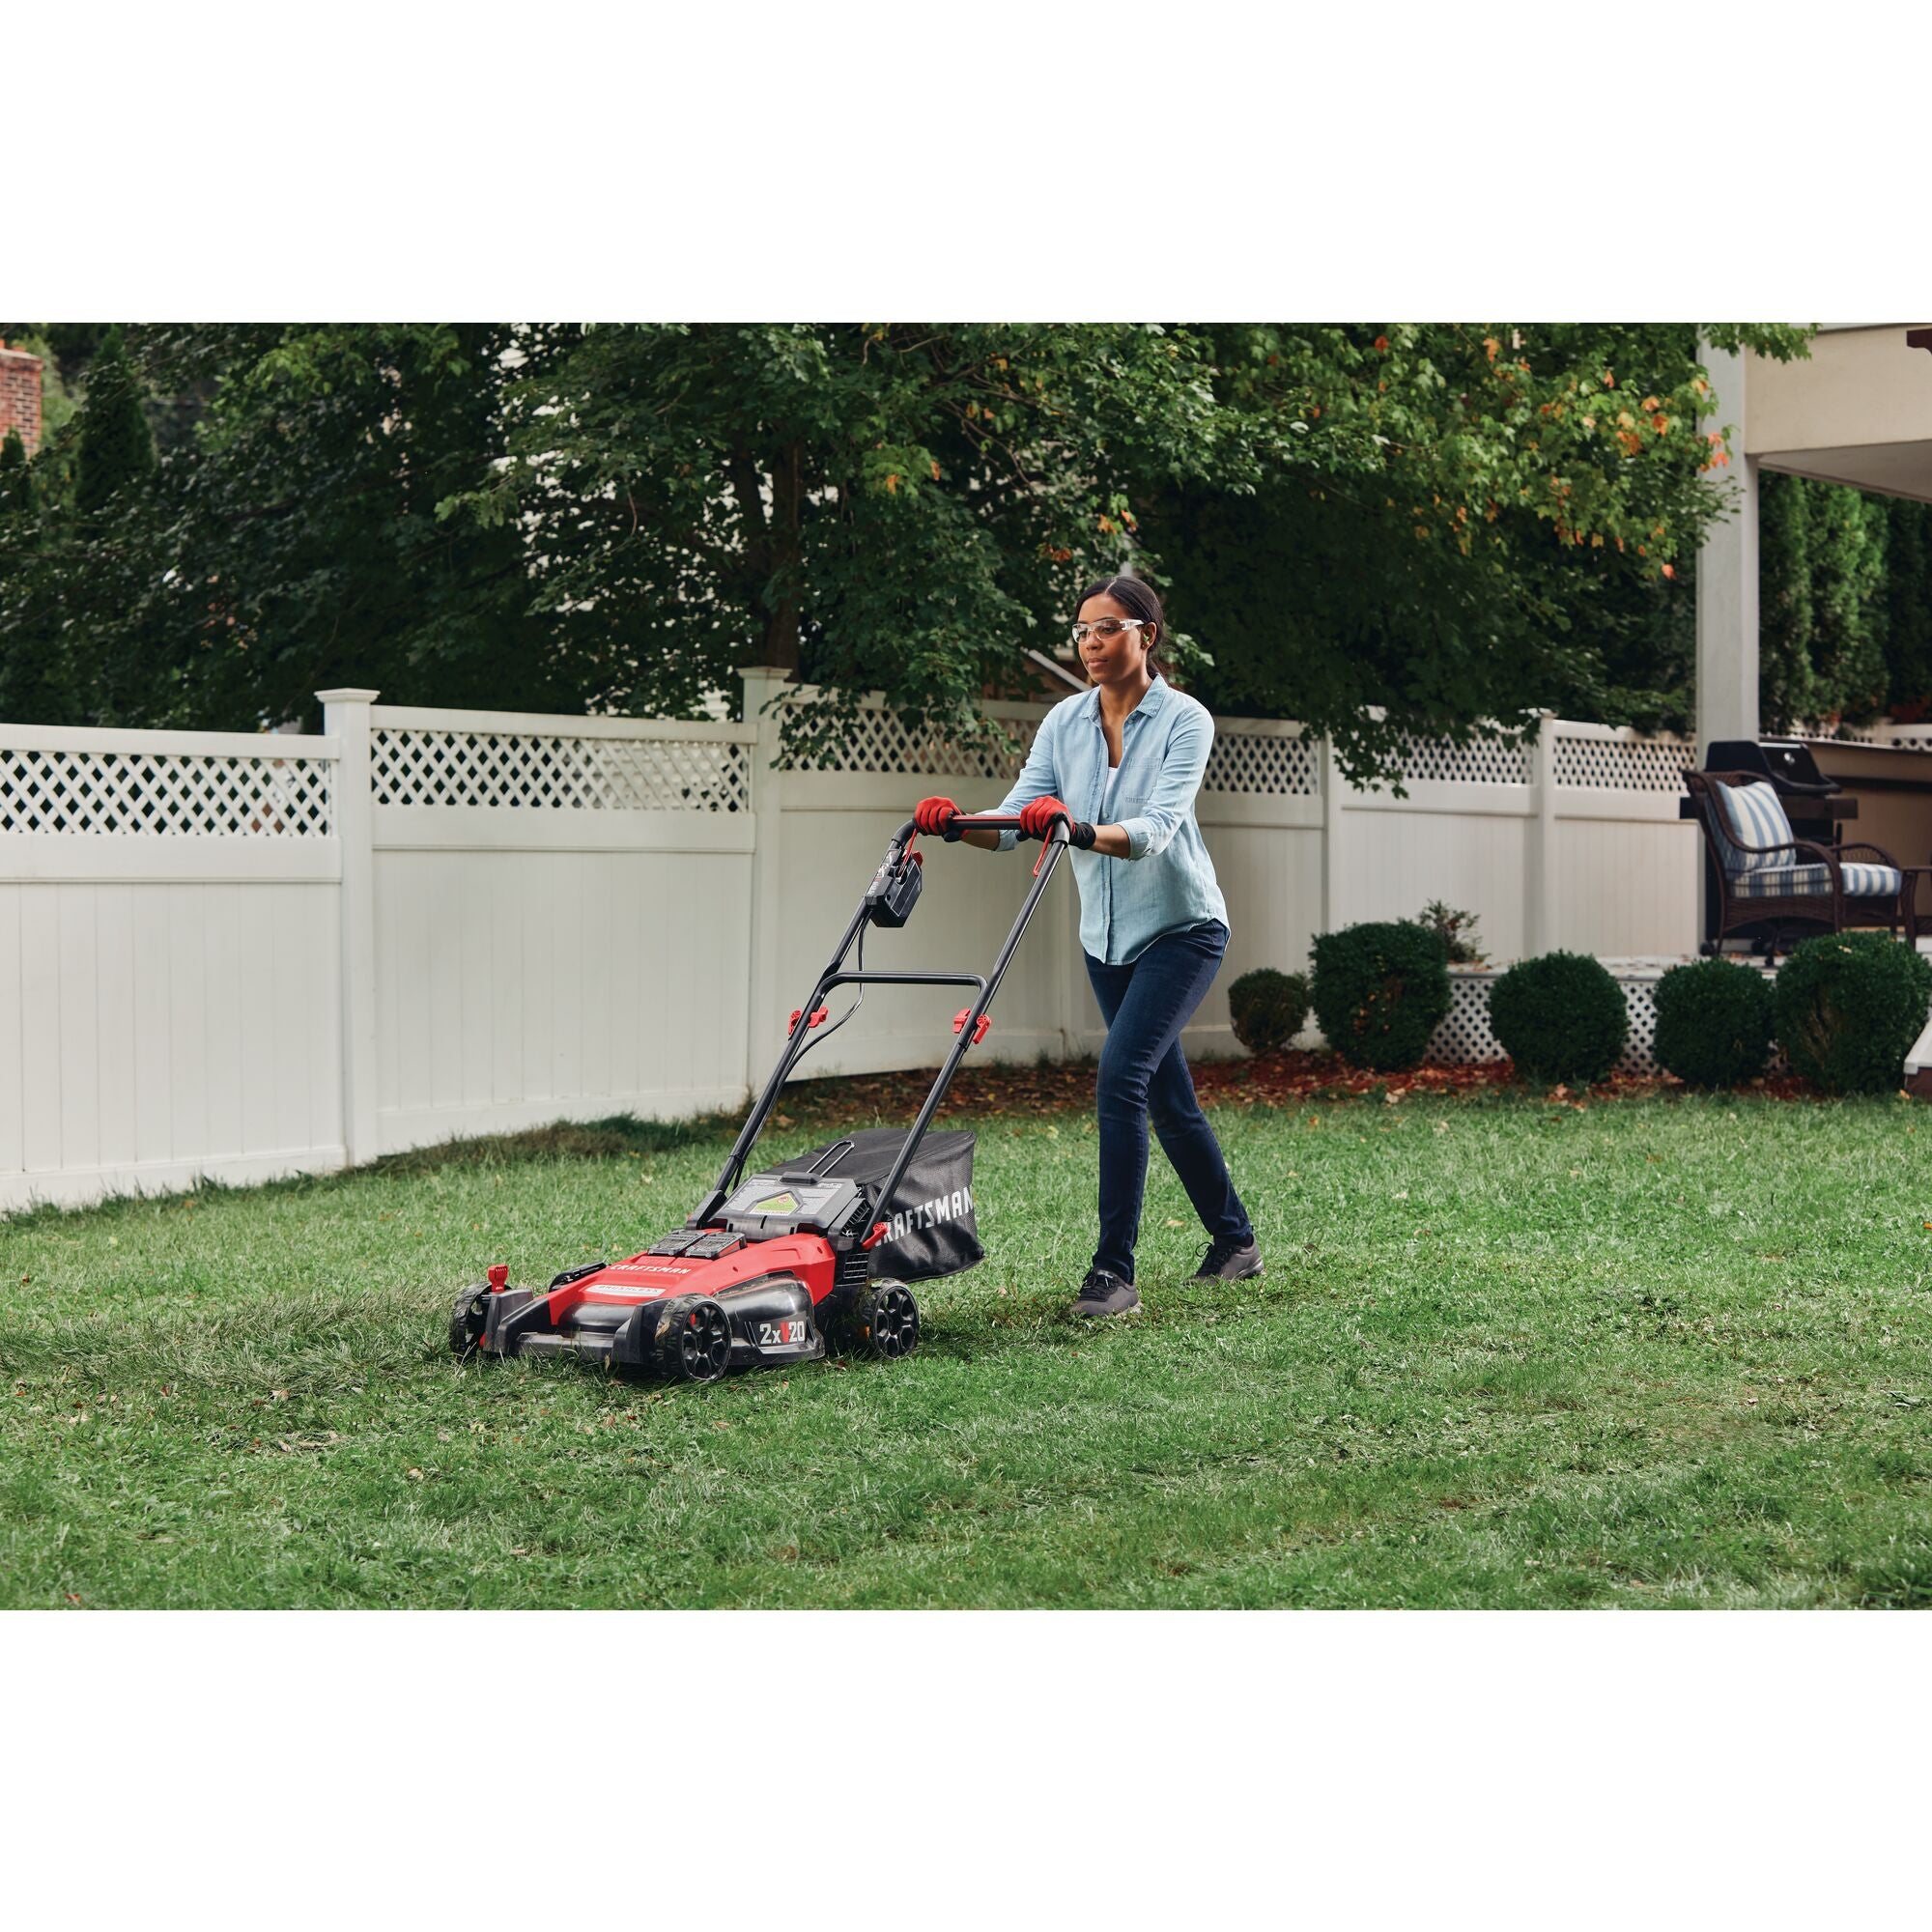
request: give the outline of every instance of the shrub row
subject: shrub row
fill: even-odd
[[[1718,958],[1676,967],[1663,974],[1657,987],[1655,1053],[1660,1065],[1689,1084],[1712,1090],[1738,1085],[1762,1074],[1775,1040],[1781,1041],[1793,1069],[1833,1094],[1889,1092],[1932,1005],[1932,962],[1886,933],[1863,931],[1816,937],[1796,947],[1772,985],[1751,968]],[[1253,1053],[1286,1047],[1313,1009],[1328,1043],[1351,1065],[1386,1073],[1417,1065],[1451,1002],[1443,944],[1426,925],[1394,922],[1359,923],[1315,940],[1313,980],[1265,969],[1243,976],[1230,989],[1230,1007],[1236,1037]],[[1603,964],[1588,955],[1557,952],[1519,963],[1500,976],[1490,992],[1490,1017],[1494,1036],[1526,1079],[1585,1086],[1607,1075],[1622,1055],[1630,1025],[1624,992]]]

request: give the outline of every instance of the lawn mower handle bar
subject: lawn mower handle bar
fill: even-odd
[[[976,985],[980,991],[956,1030],[956,1037],[879,1194],[875,1209],[883,1217],[995,994],[1070,837],[1066,819],[1053,819],[1030,889],[989,975],[931,973],[845,972],[844,960],[871,918],[872,900],[869,892],[863,897],[828,965],[820,972],[810,996],[800,1009],[800,1021],[817,1009],[824,993],[834,985],[878,983]],[[745,1163],[794,1065],[810,1043],[810,1026],[803,1022],[792,1027],[774,1070],[731,1150],[713,1194],[689,1220],[688,1226],[701,1226],[714,1216],[738,1181]],[[952,819],[948,829],[1020,830],[1017,815],[989,814]],[[885,868],[896,867],[918,835],[915,821],[908,820],[895,831],[886,852]]]
[[[948,842],[954,842],[962,832],[980,830],[997,832],[1010,830],[1022,838],[1037,836],[1025,831],[1019,814],[956,814],[948,821],[941,837]],[[914,828],[909,821],[907,826],[901,828],[901,834]]]

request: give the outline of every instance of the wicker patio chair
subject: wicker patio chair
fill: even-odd
[[[1837,931],[1860,926],[1883,926],[1915,942],[1920,927],[1915,905],[1918,878],[1928,867],[1901,867],[1886,850],[1867,843],[1826,844],[1796,838],[1776,790],[1757,774],[1687,771],[1684,776],[1715,864],[1719,897],[1717,933],[1706,949],[1715,952],[1729,933],[1750,930],[1762,950],[1772,950],[1787,926]]]

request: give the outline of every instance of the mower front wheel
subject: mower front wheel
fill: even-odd
[[[460,1358],[467,1358],[480,1346],[487,1324],[490,1289],[486,1283],[463,1290],[456,1299],[449,1321],[448,1336],[451,1351]]]
[[[681,1297],[667,1306],[657,1332],[658,1357],[661,1370],[669,1379],[707,1384],[721,1379],[729,1369],[731,1350],[730,1321],[719,1302],[704,1296]]]

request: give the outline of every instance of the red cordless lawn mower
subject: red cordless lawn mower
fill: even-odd
[[[678,1229],[627,1259],[571,1268],[541,1289],[511,1287],[503,1265],[457,1296],[449,1325],[450,1348],[460,1356],[563,1352],[624,1373],[707,1383],[738,1369],[807,1361],[836,1350],[895,1360],[912,1352],[920,1336],[920,1314],[908,1282],[957,1272],[981,1259],[971,1190],[972,1135],[926,1131],[967,1050],[985,1037],[994,996],[1069,839],[1067,822],[1052,820],[1027,896],[989,974],[868,971],[864,958],[867,928],[903,926],[920,897],[923,867],[913,821],[900,826],[831,960],[792,1020],[778,1065],[745,1122],[711,1193]],[[911,1129],[862,1131],[745,1178],[747,1159],[789,1075],[806,1052],[850,1019],[872,984],[971,986],[977,997],[953,1020],[955,1039]],[[948,841],[966,830],[1022,830],[1017,816],[959,815],[947,825]],[[828,1025],[826,996],[841,985],[858,989],[848,1009]],[[856,942],[857,966],[844,968]]]

